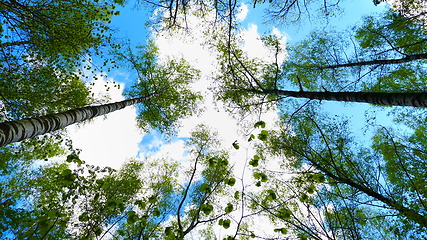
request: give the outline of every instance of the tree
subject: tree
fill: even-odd
[[[131,160],[118,171],[108,168],[102,168],[87,164],[80,159],[77,152],[68,155],[65,161],[49,164],[22,174],[21,178],[28,186],[6,196],[2,200],[3,208],[6,218],[2,220],[2,229],[11,229],[3,237],[31,238],[35,237],[39,238],[54,237],[58,239],[102,239],[110,237],[148,239],[156,238],[171,239],[180,239],[196,229],[225,217],[234,210],[230,202],[224,209],[222,201],[227,194],[227,189],[234,185],[235,180],[231,175],[231,168],[228,164],[228,152],[214,148],[219,143],[214,135],[204,126],[199,126],[197,131],[194,131],[188,143],[190,167],[185,171],[183,184],[178,182],[179,165],[169,159],[159,159]],[[18,207],[22,202],[25,207]],[[5,186],[5,190],[10,188]]]
[[[285,222],[289,230],[305,234],[314,239],[335,239],[335,237],[355,239],[375,238],[382,236],[401,238],[422,238],[426,233],[426,214],[423,188],[418,182],[425,178],[422,165],[425,160],[421,158],[422,141],[414,141],[415,136],[420,137],[420,130],[412,137],[412,144],[403,139],[396,143],[397,139],[394,135],[384,134],[385,128],[380,128],[378,133],[374,138],[372,148],[368,148],[357,142],[349,132],[347,122],[341,122],[336,118],[327,120],[322,116],[312,111],[319,106],[311,106],[309,111],[301,111],[293,115],[284,115],[282,127],[279,131],[270,131],[265,145],[260,145],[259,151],[263,159],[273,158],[286,168],[280,171],[289,172],[285,179],[274,169],[269,169],[267,163],[264,168],[270,180],[266,184],[273,184],[277,181],[275,192],[277,199],[295,199],[295,201],[287,201],[283,206],[291,210],[285,219],[278,211],[271,211],[272,218]],[[258,204],[264,209],[272,208],[270,204]],[[408,151],[411,147],[415,151]]]
[[[116,6],[123,5],[123,1],[87,1],[83,0],[61,1],[46,1],[32,0],[28,1],[14,0],[6,0],[0,2],[0,40],[0,121],[9,121],[61,112],[102,102],[91,97],[90,87],[84,80],[84,71],[92,70],[95,66],[84,62],[96,56],[104,56],[105,50],[113,45],[111,32],[108,26],[113,16],[119,13],[114,10]],[[27,143],[0,149],[2,153],[10,151],[17,156],[24,154],[27,161],[32,159],[29,155],[34,152],[34,159],[49,157],[58,152],[51,149],[59,149],[62,141],[61,132],[57,130],[56,134],[50,134],[51,138],[44,137],[35,138]],[[44,155],[39,152],[45,145],[46,149]],[[5,162],[5,167],[10,165]]]
[[[280,125],[283,129],[278,133],[272,132],[268,134],[269,143],[260,149],[260,154],[264,153],[269,159],[268,151],[281,160],[282,166],[287,168],[280,171],[266,168],[263,173],[272,191],[252,197],[257,209],[270,213],[271,220],[283,223],[290,232],[290,236],[298,235],[301,239],[344,238],[355,239],[376,238],[386,236],[401,238],[423,238],[426,230],[426,220],[423,188],[418,184],[423,177],[424,170],[416,172],[411,169],[424,169],[425,160],[421,152],[423,139],[419,139],[425,119],[424,109],[404,111],[399,120],[412,128],[409,132],[417,132],[417,137],[402,137],[389,131],[378,131],[370,147],[353,140],[346,123],[322,113],[321,104],[311,100],[310,91],[314,91],[322,98],[334,91],[340,92],[350,88],[356,91],[383,92],[424,92],[423,77],[416,71],[423,68],[424,30],[417,21],[392,12],[379,19],[370,18],[366,21],[364,27],[359,29],[355,38],[344,39],[335,34],[317,33],[312,35],[313,41],[306,41],[293,49],[288,60],[282,63],[278,57],[283,48],[275,37],[264,37],[264,41],[272,51],[272,61],[267,63],[254,59],[249,59],[234,43],[220,42],[217,46],[220,52],[221,74],[217,81],[218,90],[221,94],[218,99],[231,101],[230,106],[245,114],[267,108],[278,106],[284,117]],[[293,96],[309,96],[305,103],[288,100],[286,94]],[[360,71],[365,65],[370,78],[361,80],[365,72]],[[354,46],[356,54],[350,59],[349,46]],[[289,180],[281,178],[281,172],[290,172]],[[274,196],[282,203],[265,201]],[[387,69],[396,69],[386,77]],[[376,68],[380,69],[379,73],[369,74]],[[281,91],[292,87],[298,91]],[[399,180],[391,177],[397,173]],[[405,139],[405,144],[400,144],[401,139]],[[263,175],[257,173],[258,180]],[[402,186],[409,181],[410,185]]]
[[[388,11],[378,17],[371,16],[366,18],[361,26],[354,27],[353,31],[340,32],[328,31],[330,32],[321,31],[312,33],[308,38],[295,46],[290,47],[289,60],[285,62],[283,67],[287,77],[293,84],[298,84],[298,76],[301,80],[300,82],[306,89],[318,90],[323,87],[331,91],[344,91],[350,89],[357,91],[406,92],[424,92],[425,88],[424,68],[426,43],[425,38],[426,33],[422,23],[416,18],[408,18],[399,13],[392,11]]]
[[[82,0],[65,1],[22,1],[8,0],[0,2],[0,15],[3,20],[0,26],[1,47],[0,56],[0,89],[2,101],[4,105],[2,110],[3,120],[14,120],[25,117],[31,117],[63,111],[72,108],[84,107],[92,101],[88,88],[81,79],[81,73],[82,61],[96,54],[100,55],[104,45],[111,45],[111,37],[108,25],[113,15],[119,13],[113,10],[120,1],[99,1],[95,2]],[[90,69],[90,64],[84,67]]]
[[[156,62],[155,55],[156,51],[153,45],[149,45],[139,58],[135,59],[133,54],[128,60],[138,73],[138,78],[137,82],[130,92],[129,95],[137,95],[140,97],[114,103],[69,110],[65,112],[34,118],[13,121],[1,123],[1,146],[12,142],[16,142],[42,134],[54,131],[79,122],[109,113],[137,103],[144,103],[143,107],[139,109],[139,122],[142,127],[150,126],[168,132],[172,132],[175,123],[179,118],[193,114],[195,102],[201,99],[200,95],[189,90],[188,85],[198,75],[197,71],[191,69],[185,61],[171,61],[164,66]]]
[[[39,135],[51,132],[79,122],[109,113],[134,104],[142,102],[150,98],[150,96],[126,100],[119,102],[97,106],[92,106],[76,109],[74,109],[61,113],[43,116],[41,117],[0,123],[1,135],[1,142],[0,146],[30,138]]]
[[[130,70],[135,71],[137,78],[134,84],[130,88],[126,89],[124,94],[129,98],[133,98],[157,92],[161,93],[147,100],[144,105],[137,106],[138,114],[138,124],[141,129],[148,130],[147,128],[156,128],[162,132],[172,134],[178,125],[178,119],[197,113],[198,109],[197,105],[198,101],[202,100],[200,93],[192,91],[190,84],[196,80],[200,75],[199,71],[193,68],[183,59],[179,60],[171,59],[161,61],[157,58],[158,50],[152,41],[149,41],[146,47],[138,46],[138,51],[135,55],[129,47],[126,51],[116,52],[117,60],[127,64]]]
[[[382,105],[409,106],[417,106],[421,107],[426,106],[425,100],[427,100],[425,93],[402,93],[396,92],[392,93],[372,92],[332,92],[324,88],[323,92],[317,91],[305,91],[301,81],[308,81],[310,85],[312,73],[301,80],[295,73],[286,71],[291,63],[285,62],[283,71],[279,67],[277,56],[283,50],[280,45],[280,40],[272,36],[263,38],[268,47],[272,48],[276,57],[273,63],[263,63],[259,61],[247,59],[243,52],[237,49],[229,49],[220,43],[218,49],[223,52],[220,61],[222,66],[219,85],[220,99],[224,101],[230,100],[235,104],[242,108],[247,108],[253,105],[258,106],[263,103],[268,102],[273,102],[288,97],[292,97],[322,100],[329,100],[355,102],[363,102]],[[279,86],[285,86],[287,81],[286,77],[294,77],[299,85],[299,91],[294,91],[282,90]],[[251,100],[253,94],[261,96],[256,100]],[[310,71],[309,67],[302,66],[306,71]]]

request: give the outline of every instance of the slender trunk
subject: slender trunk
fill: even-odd
[[[396,210],[410,220],[415,222],[419,224],[423,227],[427,227],[427,217],[412,209],[406,207],[400,202],[396,201],[381,194],[361,184],[355,182],[348,178],[339,176],[331,172],[326,168],[321,165],[315,161],[307,157],[307,158],[316,168],[320,170],[327,175],[338,182],[346,184],[382,202],[387,205]]]
[[[153,94],[146,97],[137,98],[126,100],[119,102],[95,106],[91,106],[69,110],[65,112],[38,117],[0,123],[0,147],[13,142],[17,142],[39,135],[51,132],[82,121],[113,112],[124,108],[128,106],[148,100],[153,96]]]
[[[253,90],[243,90],[260,94],[268,94],[286,96],[300,98],[304,98],[322,100],[327,100],[349,102],[361,102],[380,105],[400,106],[427,107],[427,92],[413,93],[395,93],[373,92],[327,92],[329,91],[321,92],[297,91],[288,91],[275,89]]]
[[[365,61],[350,63],[342,64],[330,65],[318,67],[318,69],[322,70],[327,69],[333,69],[347,67],[363,66],[370,65],[382,65],[397,64],[404,63],[416,60],[425,59],[427,59],[427,53],[422,53],[424,54],[419,54],[409,55],[403,58],[395,59],[389,59],[377,60]]]

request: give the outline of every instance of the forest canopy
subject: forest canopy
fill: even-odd
[[[133,1],[101,0],[39,1],[7,0],[0,3],[0,180],[0,239],[420,239],[427,238],[427,140],[426,136],[427,78],[427,41],[426,6],[424,1],[363,1],[371,10],[349,26],[343,26],[350,6],[347,2],[334,0],[320,1],[283,0],[243,2],[237,1]],[[87,158],[69,127],[77,125],[85,129],[101,123],[98,116],[110,116],[131,106],[134,112],[134,124],[140,134],[137,144],[126,138],[107,137],[118,147],[101,151],[120,151],[119,143],[138,145],[138,152],[129,158],[113,160],[124,164],[115,169],[108,160]],[[142,40],[122,35],[121,30],[132,25],[132,31],[150,31]],[[127,14],[145,16],[146,22],[114,24]],[[114,127],[102,129],[99,138],[106,138],[113,128],[124,132],[131,127],[120,121]],[[256,16],[251,21],[270,30],[260,35],[255,24],[245,26],[244,20],[252,10]],[[121,98],[98,97],[97,86],[101,83],[102,92],[118,92]],[[285,33],[287,29],[299,29],[297,41]],[[107,81],[114,82],[111,90]]]

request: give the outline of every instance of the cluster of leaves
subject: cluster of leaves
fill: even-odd
[[[295,84],[302,84],[304,89],[321,91],[325,89],[329,91],[340,91],[347,90],[358,91],[393,92],[416,92],[425,91],[425,70],[423,66],[425,62],[423,55],[426,48],[425,36],[426,32],[422,22],[407,18],[401,14],[390,10],[379,17],[375,16],[366,17],[361,26],[354,27],[351,31],[337,32],[324,30],[312,33],[307,39],[296,45],[289,48],[290,59],[283,66],[287,79]]]
[[[197,104],[202,98],[200,93],[191,91],[190,84],[199,78],[199,71],[195,70],[184,60],[170,60],[164,63],[157,58],[158,50],[153,42],[149,42],[146,47],[140,46],[138,48],[139,52],[135,55],[129,47],[126,52],[116,52],[118,59],[128,65],[132,70],[136,71],[138,78],[135,83],[125,91],[125,95],[130,98],[134,98],[146,96],[151,96],[144,103],[138,106],[138,124],[141,129],[157,129],[164,133],[173,133],[176,128],[179,124],[179,119],[193,114],[197,112]]]
[[[351,237],[355,239],[363,239],[368,236],[390,236],[408,238],[416,238],[425,235],[425,223],[424,192],[420,182],[426,177],[418,170],[422,169],[424,160],[419,157],[418,149],[422,149],[422,138],[414,142],[414,138],[420,137],[421,129],[416,130],[413,136],[400,138],[395,134],[390,134],[385,128],[381,128],[374,138],[372,148],[367,148],[358,144],[351,136],[348,127],[348,122],[337,119],[325,121],[325,117],[311,112],[297,114],[292,120],[287,119],[288,125],[281,130],[271,132],[266,146],[262,146],[261,151],[268,151],[274,156],[282,158],[285,168],[295,172],[291,180],[281,181],[279,177],[271,178],[273,182],[279,181],[274,188],[278,199],[295,199],[293,205],[292,217],[285,221],[292,232],[297,232],[302,229],[313,238],[332,238],[331,233],[342,238]],[[267,199],[272,199],[271,192],[266,192]],[[319,228],[314,222],[321,222],[324,226]],[[326,216],[320,221],[319,216]],[[282,220],[280,213],[277,217]],[[263,203],[268,207],[267,201]],[[287,205],[292,203],[288,200]]]
[[[111,43],[112,37],[108,25],[112,17],[118,13],[115,8],[121,1],[87,1],[83,0],[63,1],[23,1],[8,0],[0,2],[0,96],[1,100],[0,113],[0,121],[14,120],[55,113],[85,106],[94,101],[88,87],[82,79],[82,60],[101,53],[105,47]],[[16,159],[21,159],[30,165],[33,160],[44,159],[63,153],[60,146],[62,131],[47,136],[41,137],[21,143],[17,146],[1,148],[0,152],[13,154]],[[2,162],[7,170],[9,162],[7,156]],[[85,68],[92,68],[88,64]]]
[[[2,100],[4,105],[2,110],[3,120],[18,119],[56,112],[84,106],[90,102],[89,91],[76,72],[82,65],[81,60],[101,51],[103,47],[111,42],[111,37],[108,26],[112,16],[119,13],[114,10],[117,4],[113,1],[84,1],[80,0],[70,1],[37,1],[3,1],[0,5],[0,39],[2,39],[0,57],[0,89]]]

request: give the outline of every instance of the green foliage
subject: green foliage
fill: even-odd
[[[230,186],[234,186],[236,182],[236,179],[234,178],[231,178],[227,179],[223,182],[226,182],[224,183]]]
[[[225,213],[231,213],[233,210],[234,209],[233,204],[229,203],[227,203],[227,207],[224,209]]]
[[[289,59],[283,63],[282,70],[285,74],[286,80],[292,83],[301,90],[306,91],[323,91],[322,87],[329,90],[338,89],[346,85],[350,74],[344,69],[337,68],[332,71],[326,69],[322,69],[322,67],[346,62],[346,52],[348,52],[348,47],[350,43],[348,39],[352,39],[347,32],[326,31],[317,31],[310,34],[306,39],[295,45],[289,46],[288,51]]]
[[[268,131],[266,130],[262,130],[258,135],[258,139],[262,141],[266,141],[268,137]]]
[[[370,54],[375,54],[386,49],[394,48],[395,53],[391,52],[391,54],[396,54],[396,53],[408,55],[425,52],[423,51],[427,46],[425,40],[426,31],[422,24],[422,21],[415,18],[410,19],[399,13],[394,11],[389,11],[384,13],[380,18],[372,16],[366,17],[362,26],[357,30],[356,37],[362,48],[370,51]]]
[[[268,179],[267,175],[261,172],[254,172],[253,175],[254,178],[258,180],[258,179],[263,182],[267,182]]]
[[[264,121],[259,121],[254,124],[254,128],[259,128],[257,127],[265,128],[266,124]]]
[[[135,55],[129,47],[125,52],[116,52],[117,57],[126,64],[133,70],[137,72],[138,78],[130,88],[125,90],[125,95],[129,98],[148,97],[150,98],[137,106],[138,112],[137,120],[140,127],[146,130],[150,128],[157,129],[164,133],[171,134],[175,131],[177,126],[179,125],[178,120],[184,117],[189,116],[197,112],[197,102],[202,99],[200,93],[193,93],[189,85],[199,77],[199,72],[191,67],[188,63],[183,60],[170,60],[166,62],[160,62],[156,55],[158,50],[151,41],[146,47],[138,47],[139,50]]]
[[[213,205],[209,204],[202,204],[200,208],[202,212],[206,215],[209,215],[213,210]]]
[[[395,11],[389,10],[381,15],[366,17],[361,25],[345,32],[325,31],[314,32],[305,40],[296,45],[289,47],[289,60],[282,65],[286,79],[293,83],[303,91],[345,91],[390,92],[414,92],[425,91],[426,82],[424,64],[426,60],[411,59],[411,56],[424,53],[427,46],[425,41],[426,33],[422,20],[415,18],[409,18]]]
[[[102,45],[109,45],[111,41],[108,25],[117,3],[110,1],[89,1],[85,0],[63,1],[55,0],[53,1],[5,1],[0,9],[0,18],[2,18],[0,36],[1,41],[0,46],[3,50],[0,54],[0,89],[2,100],[5,104],[2,115],[8,119],[18,119],[63,111],[73,108],[82,107],[93,101],[89,96],[89,91],[77,73],[82,65],[81,60],[87,57],[98,54],[103,49]]]
[[[290,219],[292,215],[292,211],[290,209],[286,208],[282,208],[280,209],[279,209],[275,215],[280,219],[284,220],[288,220]]]
[[[218,223],[218,225],[219,225],[225,228],[226,229],[228,229],[230,227],[231,221],[230,219],[220,219]]]
[[[288,232],[286,228],[278,228],[274,229],[274,232],[278,232],[285,235],[286,233],[287,235],[287,231]]]
[[[261,159],[258,155],[254,155],[252,160],[249,161],[249,165],[253,166],[254,167],[258,167],[259,163],[260,158]]]
[[[262,204],[268,207],[273,198],[273,191],[278,200],[283,196],[294,200],[287,202],[288,207],[279,209],[275,215],[285,223],[299,221],[297,225],[304,228],[312,228],[309,218],[318,219],[314,213],[307,216],[292,208],[293,204],[305,206],[313,212],[313,206],[326,216],[324,220],[331,230],[336,232],[337,236],[345,237],[350,236],[381,236],[385,235],[412,237],[423,236],[421,216],[416,215],[425,211],[421,202],[425,193],[422,186],[422,182],[425,177],[419,169],[424,169],[423,162],[425,157],[422,152],[425,132],[424,124],[418,125],[411,136],[403,137],[385,128],[380,128],[374,137],[372,149],[362,146],[355,141],[348,129],[348,122],[336,118],[327,120],[323,114],[318,114],[308,111],[295,114],[293,119],[283,119],[287,124],[291,124],[293,128],[285,127],[279,131],[271,131],[266,142],[268,147],[262,149],[287,160],[282,163],[287,168],[294,169],[297,174],[293,175],[290,181],[278,181],[274,190],[264,192]],[[301,236],[309,238],[311,230],[304,230]],[[254,172],[254,178],[261,179],[261,175]],[[277,181],[273,178],[268,178],[268,185],[272,181]],[[282,188],[276,188],[283,183],[287,184]],[[320,230],[315,235],[324,233]],[[380,204],[371,204],[375,202]]]

